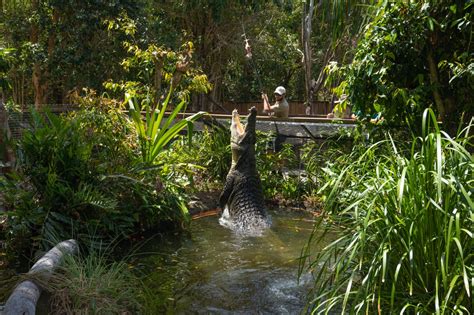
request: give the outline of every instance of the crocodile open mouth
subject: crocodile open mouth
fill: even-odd
[[[232,111],[231,134],[232,165],[235,165],[242,156],[244,154],[255,145],[255,130],[256,110],[254,107],[250,109],[246,125],[243,125],[237,110]]]
[[[236,109],[234,109],[232,113],[231,132],[231,143],[239,145],[242,141],[244,137],[245,132],[245,128],[240,119],[240,115]]]

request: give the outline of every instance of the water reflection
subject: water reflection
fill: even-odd
[[[210,217],[193,221],[190,237],[179,240],[156,240],[149,243],[142,251],[161,253],[140,255],[140,267],[146,284],[151,287],[156,296],[163,303],[162,307],[172,312],[200,314],[219,313],[246,314],[250,313],[289,314],[299,313],[304,307],[306,295],[311,286],[311,276],[306,273],[298,284],[297,278],[298,260],[301,249],[308,239],[314,223],[307,215],[287,212],[272,212],[273,226],[260,237],[243,237],[218,224],[218,217]]]

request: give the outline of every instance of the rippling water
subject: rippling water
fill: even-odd
[[[144,281],[150,288],[163,308],[174,313],[186,313],[201,314],[215,313],[224,314],[228,313],[237,314],[261,313],[266,314],[293,314],[301,312],[304,308],[306,295],[312,284],[310,274],[304,274],[298,283],[297,277],[298,259],[302,248],[309,238],[313,225],[313,219],[305,214],[283,211],[285,212],[272,212],[273,227],[260,236],[247,237],[239,235],[220,225],[217,217],[209,217],[193,221],[189,237],[177,239],[156,239],[149,242],[141,251],[137,258],[137,268],[144,276]]]

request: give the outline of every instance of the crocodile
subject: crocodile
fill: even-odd
[[[236,109],[232,112],[231,133],[231,141],[232,163],[226,179],[224,187],[219,199],[220,208],[225,210],[220,220],[221,224],[227,225],[233,230],[239,232],[259,232],[271,226],[271,221],[266,211],[264,198],[259,175],[256,168],[255,150],[256,136],[255,128],[257,111],[255,107],[251,107],[245,127],[241,124],[240,117]]]

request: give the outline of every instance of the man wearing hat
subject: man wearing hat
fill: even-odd
[[[274,113],[275,117],[282,118],[287,118],[289,115],[289,105],[285,97],[286,93],[286,89],[282,86],[278,86],[275,90],[274,94],[276,101],[274,105],[270,105],[267,94],[263,93],[262,94],[264,113]]]

